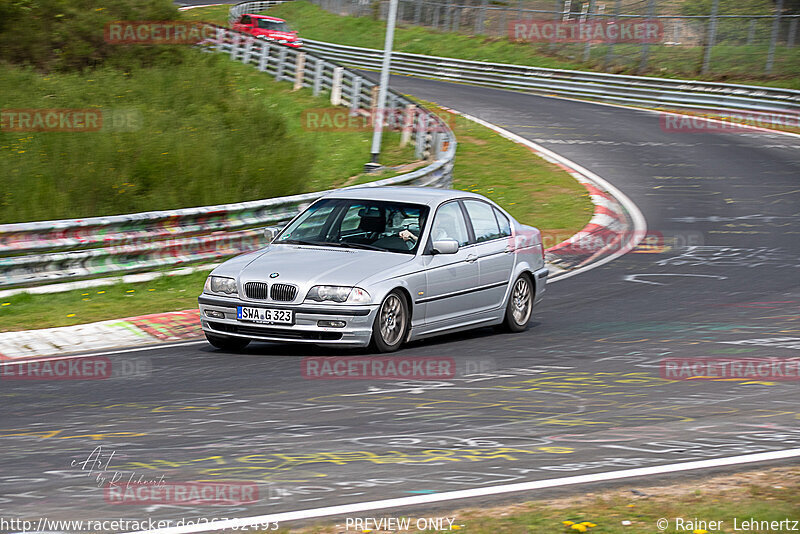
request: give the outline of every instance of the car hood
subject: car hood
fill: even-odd
[[[286,32],[274,30],[270,30],[258,28],[255,28],[253,32],[256,35],[262,35],[270,37],[277,39],[294,40],[298,40],[297,31]]]
[[[329,285],[356,286],[363,280],[384,271],[388,271],[413,260],[414,255],[342,248],[333,248],[298,245],[271,245],[256,254],[249,254],[232,259],[215,269],[213,275],[234,277],[239,280],[240,294],[245,283],[255,281],[290,284],[298,287],[298,300],[302,300],[309,289],[315,285]],[[386,277],[396,274],[393,272]]]

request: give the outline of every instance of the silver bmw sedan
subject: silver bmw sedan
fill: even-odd
[[[539,230],[515,221],[507,212],[483,196],[462,191],[412,187],[367,187],[336,191],[317,200],[280,231],[267,230],[273,241],[266,247],[228,260],[210,273],[199,300],[203,330],[212,346],[225,350],[241,350],[252,341],[293,342],[357,347],[370,345],[378,352],[394,352],[405,342],[459,330],[495,325],[517,333],[527,327],[534,305],[541,300],[548,275]]]

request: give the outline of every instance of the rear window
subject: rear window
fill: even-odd
[[[495,239],[502,237],[494,211],[493,207],[486,203],[481,201],[466,200],[464,203],[470,218],[475,235],[476,242],[478,243]]]

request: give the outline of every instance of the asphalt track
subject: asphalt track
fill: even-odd
[[[593,270],[548,286],[546,297],[526,333],[512,335],[485,329],[414,344],[389,359],[423,356],[453,358],[459,370],[455,378],[441,381],[307,380],[300,375],[303,356],[352,355],[319,348],[256,344],[240,355],[221,354],[202,343],[167,346],[112,356],[144,365],[141,376],[92,381],[0,381],[0,516],[74,519],[243,517],[379,499],[437,494],[444,492],[800,448],[800,382],[773,380],[663,380],[660,374],[664,358],[708,357],[787,358],[800,356],[800,138],[766,133],[690,133],[665,131],[653,113],[439,82],[393,77],[392,87],[490,121],[561,154],[612,182],[641,207],[651,232],[666,237],[653,248],[641,248]],[[175,482],[199,480],[256,482],[261,496],[255,504],[231,506],[114,505],[106,501],[95,477],[100,472]],[[508,494],[505,499],[522,500],[551,495],[554,489]],[[102,467],[81,465],[99,445]],[[406,515],[431,508],[404,508]]]

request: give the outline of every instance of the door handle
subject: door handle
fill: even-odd
[[[466,262],[473,263],[478,259],[477,255],[473,254],[469,254],[465,260]]]

